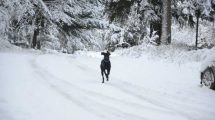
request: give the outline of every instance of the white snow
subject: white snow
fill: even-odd
[[[73,55],[59,54],[58,53],[46,54],[38,52],[0,52],[0,120],[87,120],[165,120],[214,120],[215,110],[215,92],[209,89],[199,87],[200,77],[200,72],[201,64],[197,61],[184,62],[179,64],[176,62],[168,62],[157,59],[153,60],[144,56],[140,57],[122,56],[116,52],[111,56],[112,68],[109,81],[102,84],[99,66],[101,59],[100,52],[77,52]]]

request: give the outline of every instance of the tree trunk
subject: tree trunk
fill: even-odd
[[[33,35],[32,44],[32,48],[34,48],[35,49],[37,45],[37,48],[41,46],[38,46],[37,36],[39,35],[39,29],[36,28],[34,31]]]
[[[197,49],[198,43],[198,34],[199,22],[199,17],[197,17],[196,30],[196,39],[195,46]]]
[[[163,4],[162,6],[163,10],[162,19],[162,28],[160,29],[162,29],[161,33],[162,31],[161,36],[161,43],[167,45],[171,43],[171,0],[163,0]]]
[[[214,20],[213,21],[213,29],[212,36],[214,44],[215,42],[215,22],[214,24],[215,20]],[[215,19],[215,15],[214,14],[214,19]]]
[[[40,42],[37,38],[38,34],[39,36],[40,27],[44,27],[44,23],[42,14],[40,13],[36,14],[35,17],[36,17],[34,22],[33,22],[35,27],[34,30],[32,42],[32,48],[37,49],[35,48],[40,49]],[[37,12],[39,12],[38,10]]]
[[[197,17],[196,30],[196,39],[195,46],[197,50],[198,42],[198,35],[199,21],[200,15],[200,11],[197,11]]]

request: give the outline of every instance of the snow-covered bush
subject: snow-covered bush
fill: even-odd
[[[200,25],[199,34],[200,32],[199,37],[199,42],[198,47],[203,48],[210,48],[214,46],[215,46],[215,26],[210,23],[206,22],[207,23],[202,23],[204,24]]]

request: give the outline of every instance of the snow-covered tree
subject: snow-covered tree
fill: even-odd
[[[116,1],[112,0],[113,1],[108,1],[114,4],[108,4],[109,9],[107,9],[108,11],[109,16],[110,20],[116,23],[119,23],[121,27],[122,26],[124,34],[124,41],[130,44],[131,44],[131,46],[139,44],[143,41],[144,37],[156,38],[151,41],[157,44],[161,43],[160,42],[161,30],[161,4],[162,4],[161,0],[132,0],[128,0],[124,1],[124,0],[119,1],[121,0]]]
[[[68,53],[69,52],[80,49],[91,49],[100,48],[100,44],[101,42],[95,40],[99,40],[102,41],[102,37],[104,33],[103,34],[102,30],[107,28],[108,26],[108,22],[107,22],[102,18],[104,9],[104,3],[98,0],[84,0],[80,1],[70,0],[65,0],[63,1],[57,1],[55,4],[51,4],[47,5],[51,13],[53,18],[52,19],[56,24],[60,30],[60,34],[64,33],[63,34],[64,38],[63,36],[64,41],[62,47],[63,49],[67,49]]]
[[[173,10],[173,15],[179,23],[182,28],[184,25],[188,25],[192,27],[196,24],[196,40],[195,44],[197,48],[198,43],[199,29],[199,24],[200,18],[203,19],[210,21],[214,21],[214,17],[215,11],[214,13],[215,7],[215,1],[213,0],[175,0],[174,3],[175,7]]]
[[[104,5],[104,1],[96,0],[84,0],[80,1],[74,0],[65,0],[61,1],[53,0],[16,0],[12,1],[4,0],[1,3],[3,7],[0,8],[1,14],[8,14],[2,21],[4,20],[7,26],[4,28],[8,31],[7,33],[11,42],[12,43],[18,45],[18,43],[25,43],[25,47],[42,48],[47,48],[59,50],[65,50],[70,53],[75,50],[82,49],[100,49],[101,45],[103,38],[105,31],[109,26],[108,22],[103,17]],[[15,35],[17,39],[13,39]]]
[[[168,1],[156,0],[60,0],[12,0],[0,0],[0,25],[1,23],[0,35],[6,38],[13,44],[24,47],[39,49],[52,49],[69,53],[79,50],[87,49],[93,50],[113,48],[117,46],[121,46],[122,43],[131,46],[139,45],[144,42],[149,42],[158,45],[161,43],[168,44],[171,42],[171,30],[169,26],[171,25],[171,17],[170,10],[165,11],[161,6],[166,7],[165,4]],[[194,26],[202,18],[210,21],[214,21],[214,17],[215,0],[172,0],[168,6],[172,5],[172,16],[179,22],[181,26],[187,25]]]
[[[148,35],[145,37],[149,37],[153,39],[152,40],[151,42],[158,44],[160,44],[161,30],[161,22],[162,18],[161,20],[162,10],[162,1],[160,0],[146,0],[148,1],[142,0],[140,4],[140,13],[141,17],[140,18],[147,27],[145,28],[149,28],[149,34],[147,30]]]

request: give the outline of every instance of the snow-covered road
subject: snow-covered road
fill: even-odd
[[[196,62],[192,62],[180,64],[174,63],[170,63],[139,58],[116,56],[111,56],[112,68],[110,76],[110,81],[102,85],[99,65],[102,57],[98,57],[79,55],[24,53],[0,53],[0,120],[87,120],[165,120],[214,120],[215,110],[215,92],[206,88],[202,88],[198,86],[200,80],[199,76],[200,64]]]

